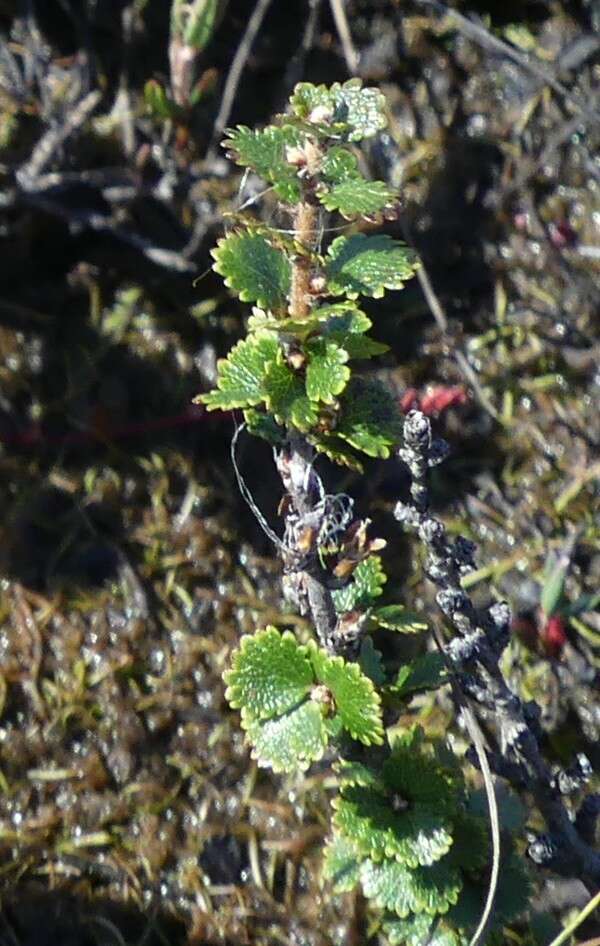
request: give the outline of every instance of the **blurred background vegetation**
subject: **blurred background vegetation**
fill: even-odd
[[[331,83],[355,74],[384,90],[390,105],[390,132],[363,152],[365,166],[403,191],[404,213],[389,229],[419,249],[425,279],[371,306],[378,337],[392,346],[380,374],[405,403],[428,397],[454,453],[435,481],[435,501],[448,523],[478,541],[481,567],[471,580],[510,600],[518,616],[506,671],[518,692],[541,701],[549,756],[565,762],[579,749],[600,765],[599,657],[600,505],[600,12],[594,0],[469,0],[447,4],[414,0],[209,0],[193,4],[153,0],[0,0],[0,944],[294,944],[304,946],[377,942],[358,897],[331,897],[319,884],[318,867],[331,774],[326,761],[300,781],[276,779],[251,763],[237,720],[224,704],[221,674],[239,634],[268,622],[303,623],[281,609],[278,562],[238,494],[228,459],[233,423],[192,406],[192,396],[212,385],[217,360],[242,332],[243,312],[210,269],[210,249],[227,226],[226,212],[262,193],[263,185],[228,162],[218,146],[224,124],[266,124],[299,80]],[[407,603],[425,612],[430,602],[415,550],[395,529],[390,511],[405,482],[399,462],[371,463],[364,479],[330,471],[388,539],[387,565]],[[255,499],[275,525],[278,488],[266,447],[247,443],[239,456]],[[433,697],[414,701],[408,712],[434,733],[455,730],[449,702]],[[546,563],[563,550],[559,622],[539,610]],[[562,918],[586,896],[576,885],[552,895],[540,882],[539,907],[550,901]],[[288,226],[271,194],[265,193],[253,211]],[[446,411],[429,386],[459,390]],[[544,932],[522,929],[519,942],[545,944]]]

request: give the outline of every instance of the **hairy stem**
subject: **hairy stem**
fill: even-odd
[[[313,469],[314,449],[302,435],[295,433],[289,435],[287,446],[277,454],[277,467],[291,504],[286,519],[287,544],[292,546],[293,560],[287,563],[288,572],[295,578],[300,601],[304,600],[310,613],[321,644],[329,650],[337,653],[344,649],[336,644],[336,632],[337,617],[331,592],[327,584],[327,575],[319,559],[315,534],[307,551],[301,552],[298,544],[300,531],[292,525],[308,522],[321,498],[320,481]],[[296,205],[293,218],[294,238],[300,246],[300,251],[293,262],[289,314],[297,318],[307,318],[313,305],[310,290],[312,267],[310,252],[316,246],[319,208],[307,199]]]

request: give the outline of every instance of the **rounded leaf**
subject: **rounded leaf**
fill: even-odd
[[[272,183],[279,198],[287,203],[295,203],[301,198],[301,186],[298,177],[298,168],[286,161],[286,148],[300,145],[306,136],[290,124],[281,126],[269,126],[261,130],[253,130],[245,126],[227,130],[227,136],[222,146],[227,149],[229,155],[239,165],[253,169],[260,177]]]
[[[344,389],[350,377],[350,370],[347,366],[348,356],[347,352],[334,341],[320,337],[312,340],[307,344],[309,360],[306,372],[306,393],[311,400],[318,401],[328,404],[333,404],[336,398]]]
[[[303,378],[289,367],[281,356],[278,360],[270,363],[265,374],[264,387],[267,408],[274,416],[278,423],[293,426],[304,432],[308,430],[317,423],[318,415],[315,407],[307,395]]]
[[[367,860],[361,867],[361,881],[365,896],[374,901],[377,906],[394,912],[400,917],[408,917],[411,913],[418,914],[424,913],[433,916],[447,912],[451,906],[457,902],[462,886],[462,879],[459,871],[445,865],[443,861],[428,867],[412,869],[389,859],[380,864]]]
[[[241,300],[247,302],[256,302],[260,307],[277,311],[286,307],[291,281],[291,263],[285,254],[271,245],[261,233],[233,233],[218,242],[217,248],[211,251],[215,260],[214,267],[215,271],[224,277],[225,284],[236,292]]]
[[[226,698],[233,708],[242,709],[245,720],[261,720],[271,718],[292,709],[305,698],[314,682],[314,673],[304,647],[300,646],[289,632],[282,634],[272,626],[253,634],[242,637],[239,648],[234,652],[231,670],[225,671],[224,678],[227,685]]]
[[[209,410],[219,409],[226,410],[254,406],[264,401],[263,383],[268,364],[275,361],[279,348],[276,336],[271,333],[260,336],[256,335],[240,341],[231,350],[227,358],[219,360],[217,367],[217,389],[199,397]]]
[[[318,198],[328,211],[337,211],[344,217],[348,219],[358,216],[370,216],[393,206],[398,202],[398,195],[382,181],[369,181],[361,177],[342,182],[318,193]]]
[[[348,294],[351,298],[362,294],[375,298],[383,296],[385,289],[402,289],[405,281],[413,276],[418,265],[415,255],[408,247],[384,234],[374,235],[355,234],[349,237],[341,236],[333,241],[328,250],[326,258],[326,271],[328,282],[328,291],[334,294]]]
[[[275,772],[284,772],[291,773],[305,770],[311,763],[320,759],[327,745],[327,732],[323,715],[320,706],[316,703],[308,700],[277,718],[251,721],[242,717],[242,722],[252,745],[252,755],[261,766],[270,767]]]
[[[361,859],[351,841],[337,835],[328,841],[324,849],[322,875],[323,879],[330,882],[335,893],[349,892],[356,887],[360,879],[360,867]]]
[[[342,835],[352,840],[364,855],[377,861],[392,858],[410,867],[433,864],[448,852],[452,844],[451,826],[445,814],[428,805],[414,804],[407,805],[404,799],[382,794],[376,790],[359,785],[344,787],[342,795],[334,801],[335,813],[333,819],[334,826]]]
[[[377,381],[357,377],[350,380],[343,394],[340,414],[336,428],[336,434],[347,441],[354,447],[372,457],[388,458],[392,448],[399,442],[401,434],[401,420],[396,401],[386,387]]]
[[[340,656],[331,656],[312,642],[307,649],[317,680],[329,690],[333,696],[336,712],[339,716],[343,726],[353,738],[367,745],[383,743],[383,730],[381,700],[370,679],[364,675],[357,663],[347,662]]]

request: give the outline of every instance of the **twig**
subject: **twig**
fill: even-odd
[[[323,0],[308,0],[309,10],[300,46],[290,61],[286,69],[283,84],[286,95],[288,94],[288,90],[292,88],[300,78],[302,74],[306,57],[313,45],[315,33],[322,1]]]
[[[430,420],[419,411],[413,411],[406,416],[404,428],[404,446],[399,453],[411,472],[411,503],[397,503],[395,517],[410,530],[416,532],[427,550],[426,574],[438,589],[436,602],[457,634],[444,648],[461,688],[480,719],[486,720],[497,732],[501,751],[493,756],[494,771],[520,789],[525,786],[532,795],[549,829],[549,834],[533,838],[528,851],[533,862],[566,876],[575,874],[594,887],[600,883],[600,855],[583,839],[561,796],[580,786],[587,777],[582,766],[580,775],[553,773],[542,756],[540,746],[539,707],[533,702],[525,704],[507,685],[499,665],[501,654],[508,643],[511,614],[506,602],[499,602],[486,609],[476,608],[462,584],[462,577],[474,569],[475,545],[460,535],[451,543],[442,522],[429,513],[428,469],[445,459],[449,447],[441,440],[432,440]]]
[[[101,98],[101,91],[95,90],[85,96],[73,110],[66,117],[63,124],[58,127],[52,127],[45,133],[35,147],[29,159],[16,173],[16,177],[23,190],[31,189],[35,184],[36,179],[52,160],[56,152],[87,120],[98,104]]]
[[[486,900],[478,925],[470,941],[469,946],[475,946],[482,941],[491,919],[499,880],[501,853],[500,826],[498,806],[491,772],[482,731],[461,689],[452,667],[446,656],[443,639],[434,624],[433,634],[436,645],[445,660],[455,703],[461,707],[463,721],[474,746],[484,782],[489,811],[492,842],[492,867]]]
[[[220,108],[215,121],[210,145],[206,155],[206,161],[214,160],[219,139],[228,123],[240,79],[251,49],[272,0],[257,0],[256,5],[248,21],[246,28],[231,64],[223,92]]]
[[[417,0],[418,4],[431,6],[450,19],[454,19],[462,32],[479,44],[505,56],[523,69],[531,73],[573,105],[589,118],[596,122],[600,117],[600,113],[589,106],[555,78],[549,70],[522,55],[512,46],[496,37],[482,26],[438,0]]]
[[[330,0],[330,5],[336,28],[341,43],[344,56],[348,70],[351,76],[355,75],[358,68],[359,56],[353,44],[344,4],[344,0]]]
[[[572,935],[584,921],[588,917],[600,906],[600,890],[595,895],[567,926],[548,946],[562,946],[569,940]],[[582,946],[597,946],[600,942],[600,938],[596,938],[580,945]]]

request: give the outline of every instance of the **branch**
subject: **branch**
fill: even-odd
[[[475,544],[460,536],[451,542],[442,522],[429,513],[428,470],[447,456],[448,447],[443,440],[432,440],[430,420],[419,411],[411,411],[406,418],[404,428],[404,445],[399,454],[411,473],[411,503],[398,503],[395,510],[396,519],[419,536],[428,553],[425,569],[428,577],[438,588],[436,599],[439,607],[457,634],[444,649],[461,687],[477,717],[487,722],[497,736],[501,752],[489,756],[495,771],[518,789],[530,792],[545,820],[549,834],[533,838],[528,853],[535,862],[565,876],[576,875],[593,886],[600,884],[600,855],[586,842],[591,812],[583,812],[581,818],[572,821],[563,798],[590,777],[589,762],[580,756],[576,765],[561,773],[553,773],[543,758],[540,747],[539,707],[534,702],[524,703],[508,686],[499,667],[499,660],[508,642],[511,613],[507,603],[499,602],[486,609],[476,608],[461,583],[462,577],[474,569]]]

